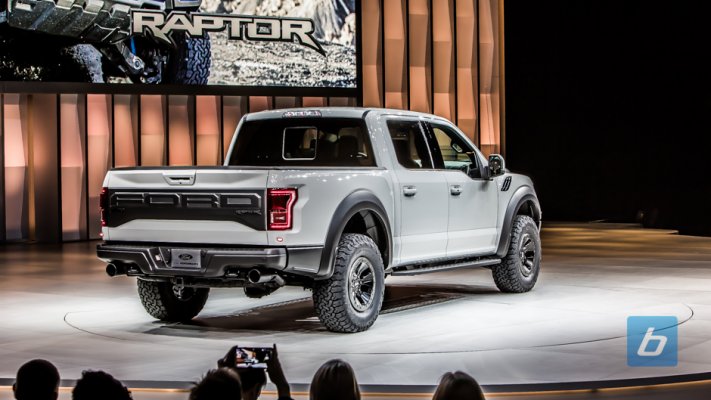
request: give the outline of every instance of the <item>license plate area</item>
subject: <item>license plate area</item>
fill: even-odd
[[[171,268],[186,269],[201,269],[201,250],[197,249],[171,249],[171,257],[170,266]]]

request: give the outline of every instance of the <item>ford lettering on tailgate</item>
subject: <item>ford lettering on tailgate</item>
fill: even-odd
[[[217,192],[213,193],[182,191],[178,192],[170,191],[127,191],[117,190],[110,193],[110,205],[107,218],[107,226],[119,226],[133,220],[142,219],[208,220],[230,220],[238,222],[257,230],[265,230],[265,223],[263,209],[263,193],[254,191]]]

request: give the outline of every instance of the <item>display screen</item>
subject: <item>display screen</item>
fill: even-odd
[[[0,19],[0,81],[59,82],[174,85],[348,89],[357,89],[357,0],[63,0],[10,0],[4,17]]]

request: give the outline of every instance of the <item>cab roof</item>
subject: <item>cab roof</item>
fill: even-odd
[[[446,121],[446,119],[430,114],[423,113],[412,111],[395,109],[375,108],[353,107],[308,107],[304,108],[292,108],[271,110],[245,114],[245,121],[288,118],[311,117],[338,118],[365,118],[366,114],[388,115],[418,117]]]

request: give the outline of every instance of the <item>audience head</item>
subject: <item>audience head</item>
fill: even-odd
[[[242,388],[239,376],[234,370],[227,368],[220,368],[214,370],[208,371],[201,381],[196,384],[191,390],[189,400],[242,400]]]
[[[461,371],[455,372],[448,372],[442,376],[441,380],[433,396],[433,400],[485,400],[484,395],[479,385],[473,377]]]
[[[16,400],[56,400],[58,397],[58,392],[60,377],[57,369],[51,362],[44,360],[36,359],[26,363],[19,368],[13,389]]]
[[[72,400],[94,400],[98,399],[107,400],[132,400],[130,392],[121,382],[117,380],[111,375],[102,371],[83,371],[82,376],[77,382],[72,394]]]
[[[360,390],[353,369],[347,362],[340,360],[331,360],[322,365],[315,374],[311,383],[310,390],[310,400],[360,400]]]
[[[260,368],[239,368],[238,372],[241,383],[243,400],[254,400],[258,399],[264,386],[266,385],[267,379],[265,370]]]

